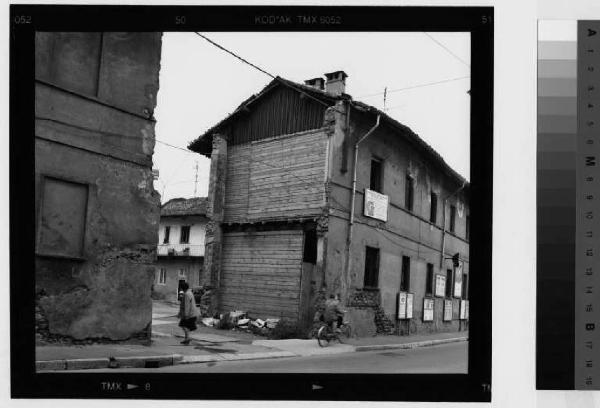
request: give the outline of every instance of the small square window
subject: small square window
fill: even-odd
[[[436,193],[432,192],[431,191],[430,198],[431,205],[430,208],[430,222],[435,224],[437,220],[437,201],[438,197]]]
[[[430,263],[427,264],[425,295],[433,295],[433,289],[434,269],[434,265]]]
[[[182,226],[181,228],[180,243],[185,244],[189,243],[190,231],[190,226]]]
[[[405,181],[405,208],[410,211],[413,211],[414,197],[414,180],[411,176],[407,175]]]
[[[364,283],[364,287],[371,288],[377,288],[378,284],[379,262],[379,250],[380,249],[366,246],[365,264]]]
[[[165,244],[169,243],[170,235],[170,226],[166,226],[165,225],[164,234],[163,244]]]
[[[371,161],[370,184],[369,189],[378,193],[382,193],[382,161],[378,159],[374,158]]]
[[[452,297],[453,277],[453,270],[451,269],[447,269],[446,277],[445,296],[446,298],[450,298]]]
[[[166,268],[161,268],[159,272],[159,276],[158,283],[163,285],[166,284]]]
[[[455,232],[456,214],[456,206],[452,205],[450,207],[450,218],[449,231],[453,233]]]
[[[402,266],[401,275],[400,290],[406,292],[410,291],[410,257],[406,256],[402,256]]]

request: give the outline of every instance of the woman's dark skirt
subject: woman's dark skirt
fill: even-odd
[[[193,331],[197,329],[196,322],[196,317],[191,317],[193,318],[182,319],[180,320],[179,325],[180,327],[190,329],[188,330]]]

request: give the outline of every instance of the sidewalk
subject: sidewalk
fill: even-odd
[[[343,344],[335,342],[327,347],[321,348],[315,339],[268,340],[243,331],[227,330],[220,330],[200,325],[198,329],[191,334],[192,344],[185,346],[180,344],[182,333],[177,324],[177,306],[156,302],[154,307],[152,331],[152,344],[148,346],[141,345],[105,344],[78,346],[53,345],[36,347],[36,369],[40,371],[73,370],[134,367],[132,368],[155,368],[169,365],[255,359],[310,356],[398,348],[407,349],[467,340],[469,332],[439,333],[431,335],[393,336],[381,336],[343,340]]]

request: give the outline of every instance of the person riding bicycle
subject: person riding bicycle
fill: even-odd
[[[342,325],[343,317],[345,311],[340,308],[340,301],[338,296],[331,294],[329,298],[325,303],[324,320],[334,332],[339,332],[338,326]]]

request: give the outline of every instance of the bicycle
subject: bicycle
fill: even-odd
[[[338,327],[338,331],[334,331],[329,324],[325,323],[317,330],[316,336],[318,343],[320,347],[324,347],[328,346],[330,342],[336,340],[343,345],[340,335],[347,339],[349,339],[352,335],[352,330],[349,322],[345,321]]]

